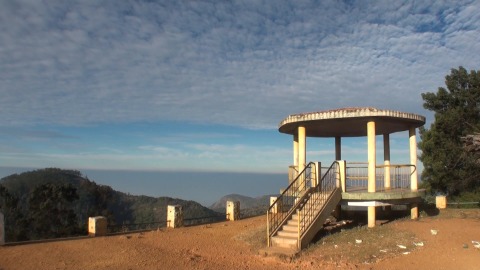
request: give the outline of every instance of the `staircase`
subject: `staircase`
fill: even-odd
[[[300,175],[293,181],[272,206],[267,214],[268,218],[268,231],[269,235],[268,244],[270,248],[278,253],[284,253],[293,254],[297,252],[308,245],[323,226],[326,220],[341,200],[341,189],[339,188],[338,165],[335,161],[320,180],[321,181],[317,181],[316,172],[319,170],[315,163],[310,163]],[[271,209],[276,203],[289,208],[279,208],[286,211],[280,211],[276,213],[271,213]],[[292,188],[295,192],[291,192]],[[286,204],[283,202],[287,200]]]

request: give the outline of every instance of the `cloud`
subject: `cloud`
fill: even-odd
[[[424,114],[420,93],[434,90],[443,84],[444,77],[450,69],[462,65],[469,69],[478,69],[480,45],[480,4],[475,1],[416,3],[344,3],[339,1],[303,2],[280,1],[275,3],[256,1],[223,2],[213,1],[173,1],[52,2],[46,3],[9,1],[0,5],[0,110],[2,126],[49,124],[73,126],[104,123],[153,122],[166,120],[229,125],[253,128],[272,128],[288,114],[350,106],[371,106]]]

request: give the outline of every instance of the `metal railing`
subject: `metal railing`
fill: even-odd
[[[303,206],[299,210],[298,215],[299,213],[298,238],[300,244],[300,240],[307,231],[312,224],[317,218],[325,204],[332,194],[335,189],[340,186],[339,163],[335,161],[328,169],[320,181],[320,183],[309,191],[310,196]]]
[[[114,225],[107,225],[107,233],[110,234],[125,233],[137,231],[155,230],[156,229],[167,227],[167,224],[171,221],[167,220],[159,220],[159,221],[143,223],[129,223]],[[218,214],[220,215],[204,216],[205,217],[185,218],[183,221],[183,226],[192,226],[205,224],[219,222],[227,220],[225,214]]]
[[[384,191],[392,189],[410,189],[411,185],[411,175],[416,172],[416,167],[411,164],[392,164],[390,165],[377,165],[376,170],[375,181],[376,191]],[[346,192],[353,191],[364,190],[368,189],[368,163],[353,162],[347,164],[346,171]],[[389,173],[384,173],[389,171]]]
[[[270,206],[267,212],[267,226],[268,246],[271,246],[271,238],[290,217],[297,208],[301,200],[300,198],[304,196],[307,190],[316,184],[316,165],[314,162],[310,162],[298,175],[281,194]]]

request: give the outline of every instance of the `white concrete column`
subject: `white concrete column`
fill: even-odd
[[[98,217],[89,217],[88,233],[90,237],[105,236],[107,233],[107,220],[105,217],[101,216],[96,216]]]
[[[231,221],[240,220],[240,202],[238,201],[227,201],[226,206],[226,214],[227,220]]]
[[[167,208],[167,227],[170,228],[174,228],[183,227],[184,223],[183,208],[181,205],[168,205]]]
[[[375,122],[370,120],[367,124],[367,130],[368,152],[368,192],[376,192],[376,138]],[[368,206],[368,227],[370,228],[375,227],[375,222],[376,218],[375,211],[375,206]]]
[[[298,147],[299,142],[298,139],[298,133],[293,135],[293,165],[298,167],[299,148]]]
[[[273,197],[270,197],[270,201],[271,211],[272,214],[277,214],[282,212],[282,205],[283,207],[281,196],[279,200],[278,198],[280,197],[271,196]]]
[[[368,148],[368,192],[375,192],[376,190],[376,185],[375,181],[376,173],[376,143],[375,139],[376,134],[375,127],[375,122],[370,120],[367,124],[367,128]]]
[[[338,177],[336,185],[338,189],[340,186],[342,190],[342,192],[346,192],[346,161],[344,160],[337,160],[338,164],[339,162],[338,170],[338,174],[337,172]]]
[[[298,167],[298,173],[302,172],[306,165],[306,130],[304,126],[299,126],[298,129],[298,158],[299,162]],[[306,186],[305,179],[305,175],[304,175],[299,178],[300,182],[298,187],[300,190],[304,190]]]
[[[376,219],[376,211],[375,206],[368,206],[368,227],[371,228],[375,227]]]
[[[417,191],[418,189],[417,169],[417,150],[416,133],[416,129],[413,127],[409,129],[409,133],[410,155],[410,164],[414,166],[411,167],[411,183],[410,183],[412,192],[413,191]],[[411,219],[417,219],[418,217],[418,204],[416,203],[412,203],[411,208]]]
[[[383,135],[384,153],[384,166],[385,164],[384,171],[384,186],[386,190],[391,188],[390,169],[390,145],[389,134],[385,134]]]
[[[413,191],[417,191],[418,187],[417,172],[416,167],[417,169],[417,147],[416,136],[416,132],[415,128],[410,128],[409,133],[410,154],[410,164],[414,166],[412,167],[411,168],[411,190]]]
[[[341,137],[335,137],[335,160],[341,160]]]
[[[299,126],[298,129],[298,160],[299,172],[300,172],[305,168],[306,164],[306,128],[303,126]]]

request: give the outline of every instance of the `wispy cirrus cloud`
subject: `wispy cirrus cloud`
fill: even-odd
[[[43,124],[79,125],[115,122],[162,121],[166,120],[200,122],[256,128],[274,127],[279,120],[292,113],[350,106],[374,106],[424,114],[420,93],[437,89],[450,69],[462,65],[470,69],[478,69],[480,45],[480,5],[477,1],[439,2],[381,2],[358,3],[346,1],[299,2],[281,1],[274,4],[267,1],[239,2],[193,1],[132,1],[30,2],[9,1],[1,3],[0,14],[0,109],[2,126]]]

